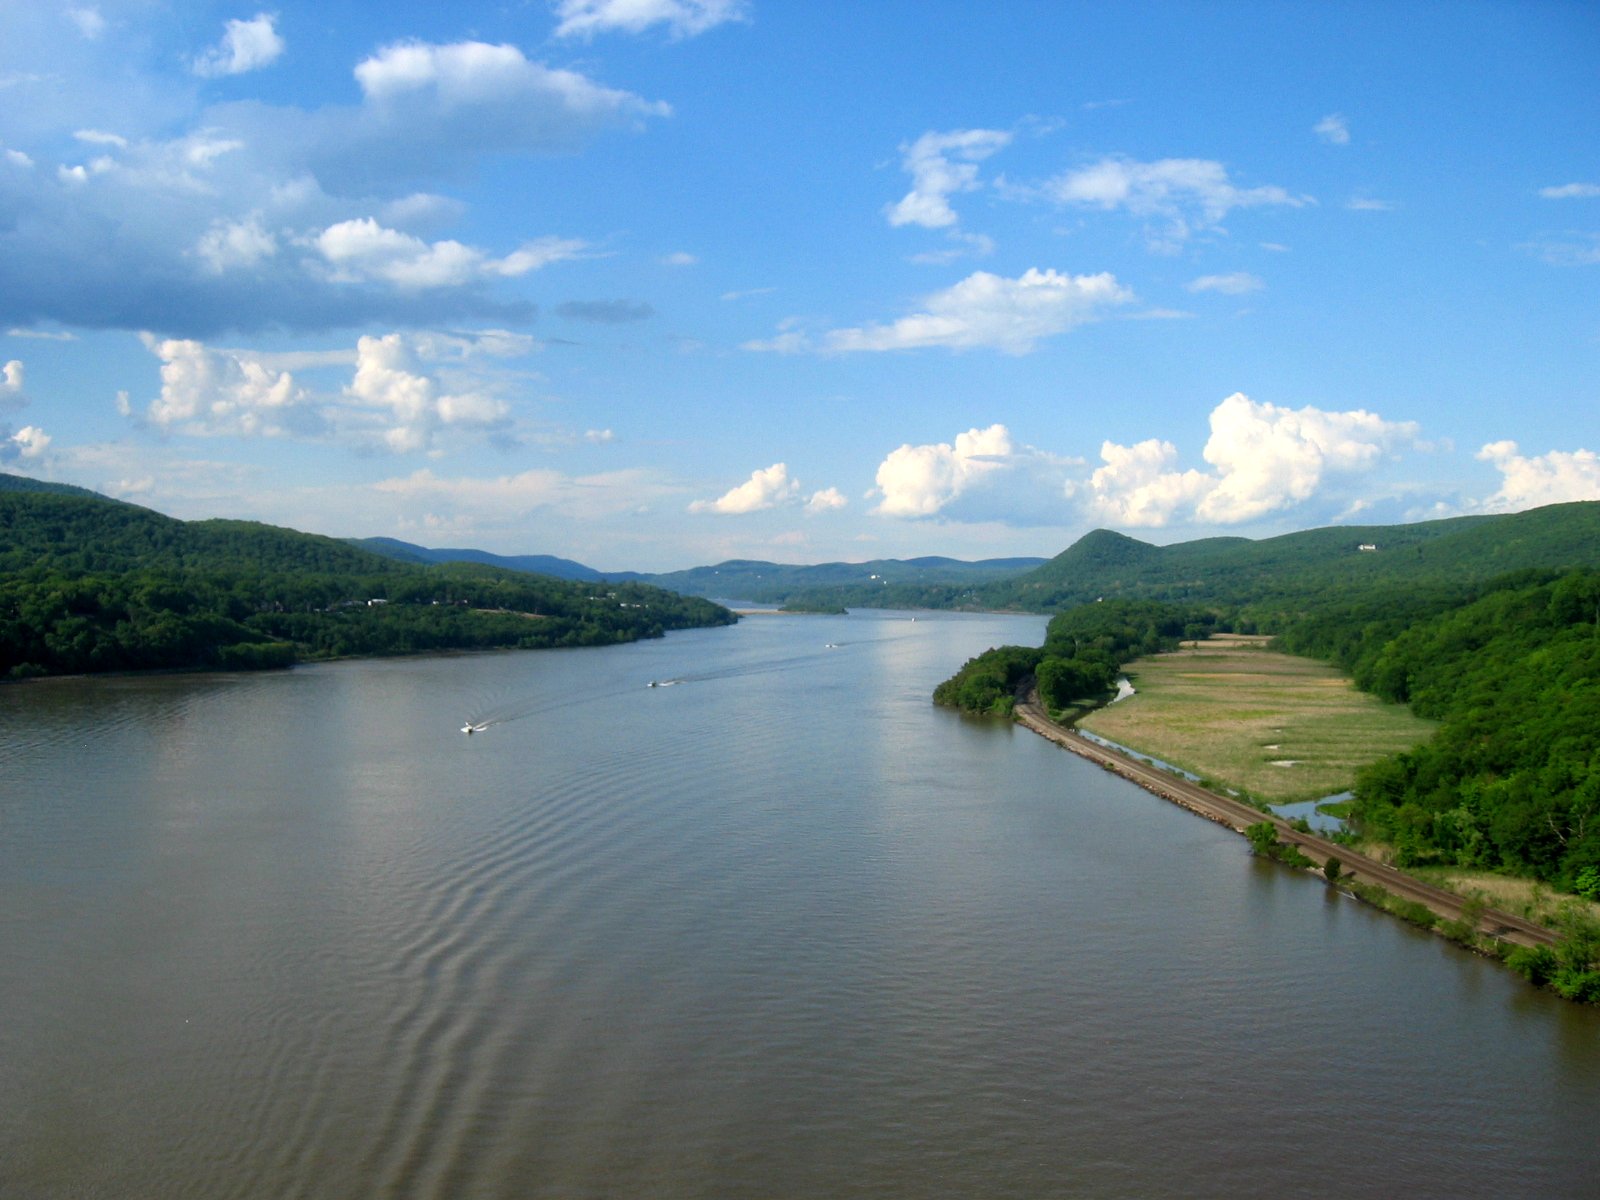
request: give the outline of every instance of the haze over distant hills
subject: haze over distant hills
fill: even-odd
[[[585,581],[644,582],[689,595],[746,599],[765,599],[799,590],[857,585],[870,588],[896,584],[953,584],[995,580],[1020,575],[1049,561],[1038,557],[1000,558],[973,562],[937,556],[901,560],[883,559],[855,563],[837,562],[809,565],[783,564],[759,560],[733,560],[666,573],[602,572],[572,560],[543,555],[502,556],[476,549],[432,549],[390,538],[351,539],[354,545],[403,561],[432,563],[470,562]]]

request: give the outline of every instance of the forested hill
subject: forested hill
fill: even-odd
[[[599,584],[567,581],[475,564],[407,564],[333,539],[251,522],[226,520],[182,521],[90,493],[0,487],[0,678],[131,669],[282,666],[303,659],[461,648],[603,645],[659,635],[670,629],[730,623],[735,617],[717,605],[642,584]]]
[[[395,561],[335,539],[252,522],[218,519],[186,522],[89,492],[71,493],[0,490],[0,572],[7,574],[44,566],[60,572],[119,572],[135,570],[182,570],[384,574],[397,568]]]
[[[1108,530],[1093,531],[1043,566],[1021,577],[976,588],[973,599],[980,606],[1045,611],[1099,599],[1134,598],[1251,606],[1263,612],[1334,603],[1346,598],[1383,592],[1465,588],[1519,569],[1552,570],[1594,564],[1600,544],[1600,501],[1556,505],[1514,514],[1464,517],[1405,525],[1327,527],[1260,540],[1221,537],[1157,547]]]
[[[88,489],[65,484],[42,481],[23,476],[0,472],[0,492],[14,491],[96,497],[100,495]]]

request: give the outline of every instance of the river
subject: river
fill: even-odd
[[[1600,1120],[1600,1013],[1536,992],[1497,967],[1248,854],[1246,842],[1014,727],[933,708],[932,685],[989,645],[1040,642],[1043,618],[872,613],[838,617],[768,616],[625,647],[333,663],[279,673],[48,681],[0,689],[0,1197],[393,1198],[650,1197],[1574,1196],[1594,1193]]]

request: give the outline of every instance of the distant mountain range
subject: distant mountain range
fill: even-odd
[[[544,575],[575,581],[599,581],[607,577],[594,569],[572,560],[546,555],[503,556],[476,549],[432,549],[386,537],[348,539],[353,545],[400,561],[427,564],[439,564],[451,562],[467,562]],[[643,579],[647,577],[631,574],[609,577],[620,579]]]
[[[859,563],[836,562],[813,565],[790,565],[757,560],[734,560],[667,573],[602,572],[572,560],[544,555],[503,556],[476,549],[432,549],[390,538],[351,539],[351,544],[402,561],[420,563],[470,562],[582,581],[643,582],[689,595],[743,599],[780,599],[799,591],[856,586],[875,589],[895,584],[971,584],[1018,576],[1043,565],[1049,560],[1037,557],[1000,558],[973,562],[936,556],[904,560],[882,559]]]

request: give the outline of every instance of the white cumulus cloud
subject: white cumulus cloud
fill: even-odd
[[[942,228],[956,225],[957,217],[949,202],[950,195],[978,190],[978,164],[1011,142],[1012,134],[1003,131],[975,129],[942,133],[926,132],[913,143],[902,146],[902,169],[912,177],[912,189],[900,201],[885,208],[891,226],[917,225],[927,228]]]
[[[431,242],[381,225],[368,217],[343,221],[324,229],[316,239],[316,247],[334,270],[333,278],[338,282],[383,281],[403,290],[457,287],[491,276],[518,276],[552,263],[579,256],[586,243],[572,239],[547,238],[527,243],[506,257],[497,259],[478,249],[454,240]]]
[[[888,454],[877,469],[874,493],[880,500],[872,512],[879,516],[971,523],[993,522],[1017,526],[1060,524],[1071,515],[1067,502],[1073,472],[1082,461],[1060,457],[1016,441],[1007,426],[994,424],[985,428],[972,428],[947,443],[905,444]]]
[[[43,454],[51,442],[50,436],[37,426],[28,425],[24,427],[15,434],[11,440],[17,447],[21,458],[37,458]]]
[[[11,360],[6,362],[0,370],[0,395],[20,396],[24,388],[25,372],[24,365],[21,360]]]
[[[746,20],[747,0],[559,0],[555,10],[559,20],[555,36],[589,38],[599,33],[618,31],[636,34],[657,25],[665,25],[674,38],[692,37],[727,22]]]
[[[361,337],[353,350],[271,353],[212,347],[193,339],[165,339],[142,335],[147,348],[161,360],[161,393],[140,417],[164,431],[195,436],[289,436],[401,453],[432,451],[444,433],[496,435],[510,423],[510,408],[494,375],[479,364],[481,360],[519,357],[536,348],[528,336],[488,329],[474,333],[424,331]],[[302,368],[312,371],[351,369],[343,388],[319,390],[305,385],[294,372]],[[118,395],[118,411],[133,417],[133,407],[124,391]]]
[[[1174,471],[1179,454],[1173,443],[1151,438],[1132,446],[1122,446],[1108,440],[1102,444],[1101,455],[1105,465],[1095,470],[1090,477],[1088,494],[1092,510],[1101,518],[1124,526],[1162,526],[1177,512],[1191,508],[1216,484],[1214,479],[1196,470]]]
[[[1523,456],[1516,441],[1505,440],[1484,445],[1476,457],[1491,464],[1502,474],[1501,487],[1480,506],[1490,512],[1518,511],[1550,504],[1600,499],[1600,455],[1585,448],[1570,452],[1552,451],[1540,456]]]
[[[991,348],[1015,355],[1031,352],[1038,342],[1098,318],[1108,308],[1132,301],[1133,293],[1108,273],[1074,276],[1033,267],[1015,280],[979,271],[949,288],[926,297],[923,310],[889,323],[831,330],[818,347],[825,352],[885,351],[930,347],[958,349]],[[769,343],[752,343],[749,348],[794,351],[810,347],[804,336],[781,335]]]
[[[444,392],[438,379],[421,368],[416,350],[402,333],[362,337],[358,340],[356,373],[345,394],[359,406],[374,413],[384,446],[398,454],[429,449],[439,428],[451,426],[482,430],[497,428],[505,423],[509,409],[503,400],[479,391]]]
[[[1010,433],[1005,425],[995,424],[983,429],[974,428],[957,436],[952,443],[914,445],[904,444],[889,454],[877,469],[875,483],[882,498],[874,511],[882,515],[905,517],[932,517],[991,473],[1002,471],[1014,448]]]
[[[1391,447],[1416,440],[1420,428],[1413,422],[1390,422],[1364,410],[1328,412],[1310,406],[1294,411],[1267,403],[1255,403],[1239,392],[1225,399],[1210,415],[1211,433],[1203,457],[1222,475],[1217,487],[1198,505],[1199,518],[1220,523],[1238,523],[1309,498],[1331,472],[1354,472],[1374,466]]]
[[[212,47],[196,58],[192,66],[194,73],[203,77],[217,77],[243,74],[269,65],[281,56],[285,48],[285,42],[275,29],[275,16],[267,13],[260,13],[248,20],[230,20],[226,23],[224,36],[218,45]]]
[[[846,498],[837,488],[831,487],[814,492],[805,503],[805,509],[808,513],[815,514],[841,509],[847,506],[848,502]]]
[[[1149,440],[1128,448],[1108,441],[1101,448],[1106,465],[1092,474],[1086,495],[1091,509],[1108,519],[1132,525],[1159,526],[1190,519],[1213,524],[1238,524],[1308,500],[1333,476],[1370,470],[1396,447],[1416,441],[1419,430],[1414,422],[1392,422],[1363,410],[1332,412],[1309,406],[1296,411],[1252,400],[1237,392],[1220,403],[1210,415],[1211,433],[1202,454],[1214,471],[1175,470],[1177,452],[1170,442]]]
[[[780,461],[768,468],[755,470],[746,482],[735,487],[715,500],[694,501],[689,507],[690,512],[734,515],[762,511],[792,502],[799,497],[800,483],[790,478],[786,464]]]
[[[281,436],[312,419],[309,395],[288,371],[275,370],[237,351],[210,349],[198,341],[186,339],[159,339],[147,334],[142,337],[147,348],[161,360],[161,393],[148,409],[149,421],[162,428],[203,435],[223,434]]]

